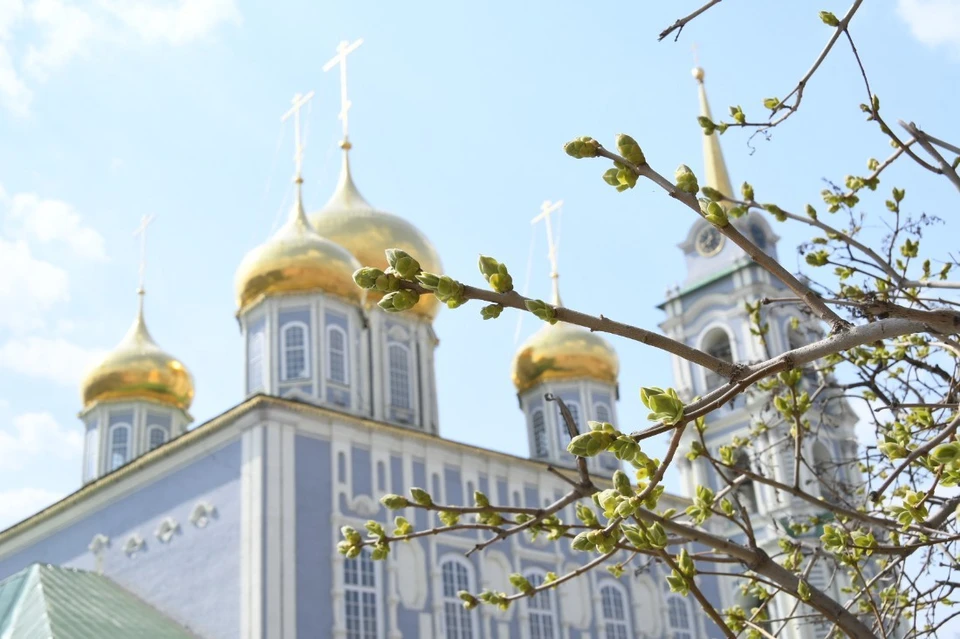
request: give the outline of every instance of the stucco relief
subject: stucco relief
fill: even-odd
[[[124,545],[124,551],[127,556],[132,558],[135,557],[137,553],[145,549],[145,541],[140,535],[135,533],[129,537]]]
[[[593,599],[590,586],[590,578],[580,578],[568,581],[557,588],[559,603],[564,621],[568,621],[575,628],[583,630],[589,630],[592,619],[591,611]],[[561,574],[571,572],[580,567],[576,564],[568,563]]]
[[[363,517],[371,517],[377,514],[380,509],[379,503],[371,497],[367,495],[357,495],[348,501],[349,506],[352,511]]]
[[[427,599],[427,587],[426,558],[423,548],[419,542],[414,539],[406,543],[396,545],[392,552],[395,556],[396,569],[399,580],[399,592],[400,600],[405,608],[413,610],[423,609]]]
[[[659,636],[661,629],[660,619],[663,613],[663,607],[659,591],[652,577],[647,574],[641,574],[636,577],[630,589],[632,598],[635,626],[635,630],[641,632],[646,636]]]
[[[179,524],[171,517],[166,517],[160,524],[155,533],[158,540],[162,543],[168,543],[179,530],[180,528]]]
[[[210,520],[216,517],[216,507],[208,502],[199,502],[191,512],[189,520],[198,528],[204,528],[209,524]]]

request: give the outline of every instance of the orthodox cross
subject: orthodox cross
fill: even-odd
[[[302,142],[300,131],[300,110],[314,97],[314,91],[311,91],[304,95],[298,93],[293,97],[292,106],[281,118],[281,122],[284,122],[293,116],[294,120],[295,154],[296,180],[302,180],[301,176],[302,162],[304,146]]]
[[[147,228],[154,220],[156,216],[150,215],[143,215],[139,225],[132,235],[135,237],[139,236],[140,240],[139,286],[138,291],[142,299],[144,292],[146,261],[146,242]]]
[[[531,224],[534,225],[542,220],[545,224],[548,244],[548,258],[551,268],[550,276],[553,282],[553,302],[556,306],[560,304],[558,280],[558,263],[557,244],[555,240],[551,220],[551,214],[559,212],[563,204],[562,199],[554,202],[548,200],[543,202],[541,209],[541,213],[531,220]]]
[[[323,67],[323,71],[326,72],[339,64],[340,70],[340,79],[341,109],[338,117],[342,121],[343,135],[343,142],[344,148],[349,148],[348,135],[348,113],[351,103],[348,97],[347,86],[347,69],[346,64],[348,55],[357,49],[362,43],[363,39],[358,39],[352,43],[345,41],[341,41],[337,48],[337,54],[326,63]]]

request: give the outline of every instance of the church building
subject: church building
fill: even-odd
[[[515,536],[480,553],[465,554],[485,537],[478,530],[422,538],[394,546],[387,560],[374,562],[366,552],[351,560],[336,552],[342,526],[406,515],[418,530],[437,524],[421,510],[386,512],[377,498],[423,486],[441,503],[468,505],[477,489],[497,503],[528,507],[549,504],[566,492],[566,485],[545,466],[573,467],[566,430],[547,392],[563,398],[582,430],[589,419],[617,423],[619,356],[600,334],[562,323],[545,325],[520,347],[513,362],[513,377],[528,438],[529,456],[520,457],[445,439],[438,414],[439,385],[435,365],[437,299],[425,295],[410,312],[390,314],[377,307],[378,294],[357,288],[351,276],[362,265],[386,268],[384,249],[401,248],[417,258],[426,271],[443,273],[439,252],[419,228],[365,201],[351,174],[345,95],[340,181],[324,206],[309,213],[304,204],[298,147],[295,196],[288,220],[269,240],[248,252],[236,271],[235,293],[246,375],[236,403],[203,424],[192,425],[193,378],[182,360],[160,348],[147,328],[144,290],[129,331],[81,383],[80,426],[85,433],[81,489],[0,533],[0,637],[197,637],[207,639],[422,639],[448,637],[456,639],[684,639],[724,637],[693,600],[671,593],[661,568],[653,563],[617,578],[599,569],[501,611],[493,606],[463,609],[457,591],[512,590],[507,576],[519,572],[536,586],[548,572],[568,573],[586,560],[568,545]],[[782,294],[782,286],[703,220],[697,220],[679,246],[686,258],[688,279],[662,302],[664,334],[733,362],[748,362],[815,340],[820,327],[786,307],[773,309],[765,341],[751,333],[744,303]],[[806,490],[830,498],[830,481],[856,483],[856,474],[826,479],[856,453],[851,411],[839,401],[824,406],[836,426],[809,444],[824,473],[801,469]],[[758,540],[773,553],[786,521],[817,513],[808,503],[745,481],[739,489],[744,505],[756,514]],[[715,448],[750,429],[764,399],[744,396],[710,416],[709,445]],[[779,433],[773,429],[762,435],[742,463],[777,477],[793,476],[791,447],[774,445]],[[677,389],[688,400],[721,382],[677,357],[672,365]],[[716,135],[704,137],[704,184],[733,194]],[[698,586],[719,607],[752,604],[727,580],[701,574]],[[764,250],[776,256],[778,238],[763,217],[752,214],[735,221]],[[684,494],[722,481],[707,464],[680,460]],[[821,638],[828,628],[799,621],[787,624],[777,636],[801,639]],[[596,474],[610,476],[619,463],[609,454],[590,461]],[[824,571],[810,582],[839,594],[840,581]],[[682,509],[690,502],[683,495],[665,495],[660,506]],[[703,112],[709,115],[701,70],[696,70]],[[349,48],[342,44],[336,59],[342,75]],[[309,96],[296,99],[292,112],[299,130],[299,109]],[[470,349],[470,344],[445,344],[445,348]],[[573,521],[572,505],[562,515]]]

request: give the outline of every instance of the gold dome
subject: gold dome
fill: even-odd
[[[585,378],[616,385],[619,371],[619,359],[611,345],[599,335],[577,326],[559,322],[553,325],[548,324],[532,336],[521,346],[514,359],[512,377],[518,392],[522,393],[542,382]]]
[[[251,251],[245,256],[236,273],[235,282],[237,303],[240,313],[265,295],[314,291],[322,291],[361,305],[365,299],[365,291],[357,286],[352,275],[361,266],[347,250],[317,233],[308,223],[302,204],[300,183],[298,179],[296,199],[290,218],[267,242]]]
[[[374,209],[361,195],[352,180],[346,146],[341,174],[334,194],[319,212],[311,214],[310,221],[319,234],[344,247],[363,265],[384,269],[388,267],[385,255],[386,249],[397,248],[404,250],[419,261],[424,271],[442,274],[442,266],[436,250],[426,237],[411,223],[395,215]],[[439,301],[432,295],[424,295],[413,309],[409,311],[429,320],[434,319],[440,307]],[[369,305],[376,304],[383,294],[369,290],[367,301]]]
[[[190,406],[194,396],[194,384],[191,374],[180,361],[163,351],[153,340],[146,327],[143,315],[143,300],[141,291],[140,309],[134,322],[120,343],[87,373],[81,385],[81,393],[84,411],[100,401],[148,400],[186,411]]]

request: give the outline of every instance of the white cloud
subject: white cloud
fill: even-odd
[[[62,492],[58,492],[35,488],[26,487],[4,491],[0,491],[0,530],[5,529],[59,500],[65,496]]]
[[[960,54],[960,0],[898,0],[897,11],[901,18],[907,22],[914,37],[930,47],[945,46],[953,49],[955,53]]]
[[[144,44],[149,45],[182,46],[207,37],[223,24],[240,24],[241,16],[235,0],[41,0],[0,0],[0,106],[18,116],[28,115],[33,91],[20,73],[25,70],[35,80],[42,81],[77,58],[95,54],[100,51]],[[13,38],[15,30],[19,38]]]
[[[129,29],[149,44],[162,43],[175,46],[186,44],[204,37],[211,32],[222,23],[240,23],[240,14],[233,0],[178,0],[174,2],[133,2],[122,0],[102,0],[101,5]]]
[[[49,380],[67,386],[77,386],[86,371],[103,353],[102,351],[83,348],[61,338],[50,339],[32,336],[18,339],[10,339],[0,347],[0,369],[7,370],[17,374]]]
[[[42,325],[42,315],[52,307],[69,299],[67,272],[50,263],[34,258],[28,245],[22,240],[8,241],[0,237],[0,273],[16,274],[16,277],[0,277],[0,328],[6,327],[15,331],[23,331]]]
[[[13,223],[15,230],[20,230],[30,237],[44,243],[55,242],[62,242],[69,246],[75,255],[81,258],[98,261],[106,261],[105,242],[101,234],[92,228],[82,225],[80,216],[71,205],[61,200],[43,199],[33,193],[19,193],[8,199],[8,221]],[[0,191],[0,202],[4,201],[4,195]]]
[[[82,454],[83,438],[79,428],[63,429],[51,414],[45,413],[26,413],[14,417],[12,430],[0,430],[0,471],[20,470],[34,458],[42,456],[46,463],[53,459],[64,461],[78,460]]]

